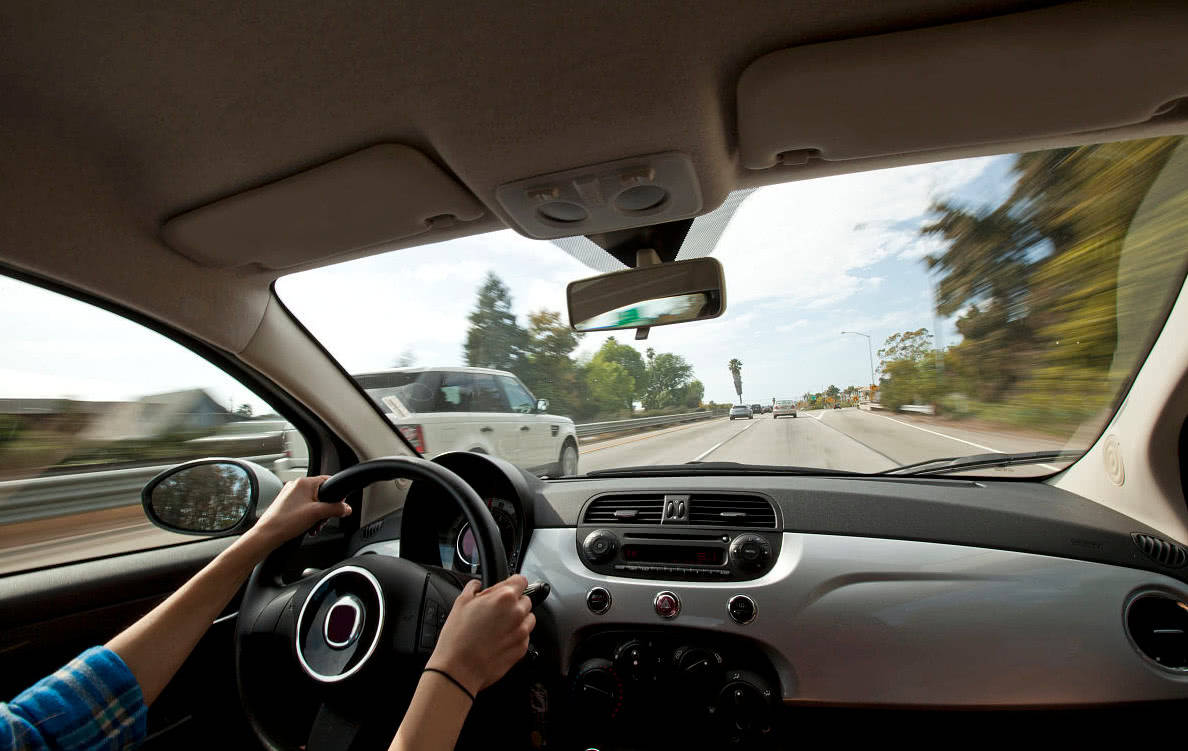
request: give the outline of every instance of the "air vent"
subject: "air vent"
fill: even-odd
[[[689,500],[689,514],[688,523],[692,525],[706,525],[725,526],[737,528],[762,528],[771,529],[776,527],[776,518],[775,511],[770,502],[763,498],[751,496],[695,496]]]
[[[1136,533],[1131,537],[1144,555],[1163,566],[1170,568],[1181,568],[1188,562],[1188,549],[1181,545],[1168,541],[1156,536]]]
[[[1140,652],[1160,666],[1169,670],[1188,671],[1188,604],[1159,593],[1146,593],[1137,597],[1130,602],[1126,612],[1126,627],[1131,640]]]
[[[370,539],[380,532],[383,526],[383,520],[378,520],[369,524],[362,529],[361,534],[362,539]]]
[[[584,524],[612,525],[633,524],[660,524],[663,505],[663,494],[647,494],[645,495],[603,496],[591,502],[585,513]]]

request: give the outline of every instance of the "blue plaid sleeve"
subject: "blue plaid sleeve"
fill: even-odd
[[[121,658],[105,646],[87,650],[58,671],[40,681],[7,704],[0,703],[0,751],[100,749],[121,749],[135,744],[144,738],[147,710],[139,684]]]

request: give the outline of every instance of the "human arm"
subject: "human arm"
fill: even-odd
[[[146,705],[153,702],[182,664],[213,621],[223,610],[257,564],[282,543],[303,533],[324,519],[346,516],[352,511],[346,503],[325,504],[316,501],[316,492],[326,476],[303,478],[287,483],[256,524],[163,602],[105,645],[120,657],[139,683]]]
[[[481,592],[477,581],[469,582],[458,597],[443,627],[437,644],[427,664],[427,668],[440,670],[461,684],[462,689],[440,673],[427,671],[422,674],[410,705],[390,747],[390,751],[446,751],[454,747],[471,705],[471,697],[500,678],[526,653],[530,633],[535,624],[531,601],[522,594],[527,584],[524,576],[515,575]]]

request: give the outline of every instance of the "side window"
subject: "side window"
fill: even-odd
[[[284,480],[307,474],[309,450],[301,434],[256,395],[220,369],[184,347],[127,319],[65,296],[0,275],[0,347],[4,353],[0,381],[0,574],[198,539],[159,530],[146,519],[140,505],[140,488],[156,474],[175,463],[207,456],[246,457],[273,470]]]
[[[497,379],[502,387],[510,406],[511,411],[526,414],[533,413],[535,406],[535,400],[518,381],[508,376],[498,376]]]
[[[472,410],[476,412],[505,412],[509,411],[507,402],[493,375],[477,373],[473,376],[474,390],[474,396]]]
[[[472,411],[473,386],[470,374],[465,372],[448,371],[441,373],[441,384],[438,390],[435,412],[467,412]]]

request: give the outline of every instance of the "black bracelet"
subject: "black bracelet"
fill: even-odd
[[[439,674],[455,685],[468,696],[472,703],[475,701],[475,695],[468,690],[462,683],[446,672],[435,668],[427,667],[422,672],[430,672]]]

